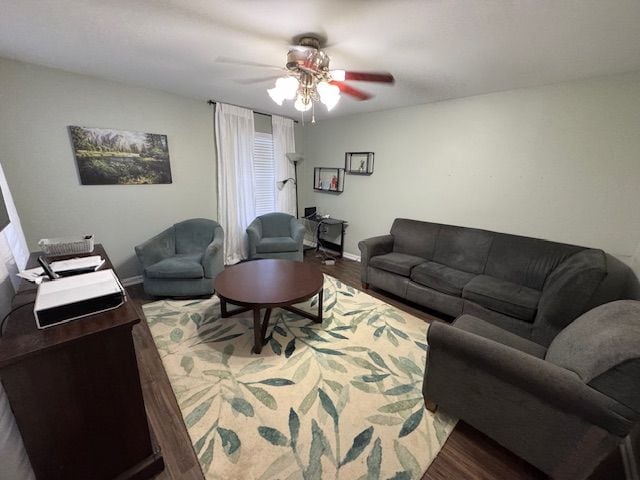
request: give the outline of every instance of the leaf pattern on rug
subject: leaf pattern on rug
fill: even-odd
[[[222,319],[218,297],[195,301],[158,301],[142,307],[175,394],[196,453],[207,479],[254,479],[311,480],[328,478],[345,479],[420,479],[454,428],[456,421],[441,412],[434,414],[425,410],[421,392],[426,354],[426,323],[325,274],[322,326],[281,308],[273,310],[264,347],[260,355],[252,354],[253,322],[251,311]],[[317,313],[317,296],[297,307]]]

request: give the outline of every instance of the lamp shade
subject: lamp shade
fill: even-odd
[[[294,152],[289,152],[291,153],[286,153],[286,155],[287,159],[293,163],[300,163],[304,160],[302,154]]]

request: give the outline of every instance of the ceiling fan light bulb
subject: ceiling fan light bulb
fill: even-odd
[[[297,79],[292,76],[277,79],[276,83],[276,87],[284,99],[291,100],[295,98],[298,89],[299,83]]]
[[[308,111],[311,107],[311,101],[310,99],[306,99],[306,101],[300,96],[299,95],[294,104],[295,109],[302,112]]]
[[[274,102],[280,106],[282,106],[284,98],[284,97],[280,89],[276,86],[276,87],[266,90],[271,98]]]
[[[335,95],[337,96],[332,97],[327,100],[322,102],[323,103],[324,103],[327,108],[328,111],[331,111],[338,103],[340,99],[340,95]]]
[[[343,70],[332,70],[331,73],[331,78],[336,81],[344,81],[346,76],[346,72]]]

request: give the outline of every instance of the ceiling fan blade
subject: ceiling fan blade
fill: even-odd
[[[244,61],[229,57],[218,56],[215,60],[216,63],[223,63],[239,65],[274,69],[279,70],[283,70],[285,68],[274,65],[267,64],[256,62]]]
[[[343,94],[349,95],[355,98],[360,101],[367,100],[373,97],[373,95],[363,91],[350,86],[342,82],[338,81],[331,81],[330,83],[337,86]]]
[[[271,81],[275,80],[281,77],[283,75],[271,75],[269,76],[257,78],[241,79],[234,79],[233,81],[240,84],[244,85],[248,85]]]
[[[366,72],[348,71],[344,71],[344,80],[361,81],[373,82],[382,83],[388,83],[393,84],[395,81],[394,76],[387,72]]]

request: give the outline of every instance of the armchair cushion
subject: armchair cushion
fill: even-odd
[[[424,262],[424,258],[406,254],[394,252],[376,256],[370,259],[369,264],[370,266],[408,277],[410,274],[413,267]]]
[[[415,282],[431,288],[440,292],[460,297],[465,285],[477,275],[459,270],[434,262],[424,262],[411,270],[411,279]]]
[[[534,342],[512,333],[474,316],[470,315],[462,315],[456,319],[452,325],[455,327],[465,331],[510,347],[538,358],[544,359],[547,349]]]
[[[275,212],[277,213],[271,213],[260,216],[262,228],[262,237],[280,237],[291,236],[291,215]]]
[[[175,226],[176,248],[175,253],[179,254],[202,253],[214,239],[215,229],[210,220],[198,218],[187,220],[176,224]]]
[[[499,279],[485,275],[479,275],[474,278],[464,287],[462,297],[477,303],[489,309],[529,322],[533,322],[538,304],[541,295],[540,291],[504,280]]]
[[[291,237],[264,237],[256,244],[256,253],[294,252],[297,251],[299,247],[297,242]]]
[[[160,261],[146,268],[145,273],[149,278],[166,279],[199,279],[204,277],[204,271],[201,262],[202,254],[177,254],[173,256]]]

